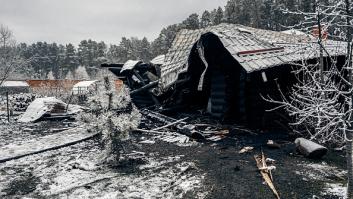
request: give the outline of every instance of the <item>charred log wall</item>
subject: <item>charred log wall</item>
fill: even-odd
[[[208,65],[207,71],[205,77],[202,91],[198,91],[197,89],[201,74],[205,70],[205,66],[200,57],[196,44],[195,45],[189,59],[189,69],[188,73],[190,78],[189,85],[190,90],[189,101],[190,102],[206,109],[208,107],[212,115],[225,122],[245,125],[252,128],[267,129],[281,129],[286,128],[289,119],[284,111],[280,109],[275,111],[269,112],[268,110],[273,109],[275,105],[264,100],[263,97],[269,96],[274,99],[281,100],[281,98],[278,86],[279,84],[283,93],[287,93],[295,81],[291,66],[280,66],[248,74],[224,47],[217,36],[210,33],[202,36],[201,41],[204,51],[204,55]],[[267,81],[265,82],[263,78],[262,72],[265,72]]]
[[[267,101],[263,98],[270,98],[276,100],[281,101],[282,99],[280,91],[286,96],[288,96],[289,92],[293,85],[296,81],[295,77],[293,73],[291,73],[292,67],[288,65],[284,65],[282,66],[276,67],[262,71],[255,72],[247,74],[246,81],[246,104],[245,102],[246,110],[246,121],[247,125],[252,127],[259,128],[263,130],[277,130],[286,129],[290,120],[288,115],[284,109],[280,109],[272,110],[278,106],[278,105]]]

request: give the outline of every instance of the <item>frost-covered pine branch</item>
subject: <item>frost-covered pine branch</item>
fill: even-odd
[[[80,120],[89,125],[88,129],[101,133],[102,137],[101,141],[105,148],[103,160],[107,160],[110,159],[119,160],[120,154],[124,141],[129,139],[129,133],[133,130],[137,128],[141,120],[141,116],[136,107],[131,102],[129,92],[127,88],[123,86],[118,93],[115,87],[115,82],[106,77],[103,84],[98,84],[98,93],[88,98],[88,104],[89,110],[80,115]]]

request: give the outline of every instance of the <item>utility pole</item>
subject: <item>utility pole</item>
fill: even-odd
[[[320,49],[319,51],[320,55],[320,83],[323,84],[324,84],[324,77],[323,73],[324,69],[323,49],[322,42],[322,33],[321,16],[321,9],[319,0],[316,0],[315,3],[315,7],[317,15],[318,29],[319,36],[318,37],[318,42]]]

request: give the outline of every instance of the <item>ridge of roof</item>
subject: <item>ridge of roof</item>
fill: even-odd
[[[196,42],[200,40],[201,36],[208,33],[212,33],[218,37],[222,43],[224,47],[233,57],[248,73],[269,68],[304,59],[311,59],[319,56],[317,39],[308,35],[292,35],[286,33],[249,27],[243,25],[222,23],[218,25],[196,30],[183,29],[178,32],[165,58],[165,62],[161,68],[160,88],[165,89],[177,81],[179,74],[187,71],[188,67],[188,60],[192,48]],[[346,47],[344,47],[345,42],[328,40],[323,43],[328,53],[336,56],[345,54]]]

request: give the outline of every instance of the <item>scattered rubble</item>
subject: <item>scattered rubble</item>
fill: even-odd
[[[268,140],[266,145],[270,148],[277,149],[281,148],[281,145],[277,143],[272,140]]]
[[[239,154],[242,154],[250,152],[255,148],[253,147],[246,147],[242,148],[239,152]]]
[[[72,105],[68,106],[67,104],[60,100],[55,98],[56,97],[47,97],[45,98],[36,98],[28,107],[25,113],[20,117],[18,121],[26,123],[31,122],[35,122],[39,120],[44,117],[51,118],[68,118],[74,114],[75,114],[81,111],[82,109],[80,106],[76,105]]]

